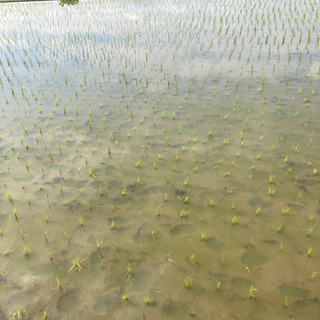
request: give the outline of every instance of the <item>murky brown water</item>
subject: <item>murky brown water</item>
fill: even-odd
[[[320,257],[319,252],[320,149],[319,74],[319,3],[315,1],[227,1],[167,1],[158,3],[143,1],[90,1],[74,6],[60,6],[56,3],[1,4],[0,76],[2,117],[0,121],[1,182],[0,242],[0,319],[9,319],[125,319],[316,319],[320,317],[319,286]]]

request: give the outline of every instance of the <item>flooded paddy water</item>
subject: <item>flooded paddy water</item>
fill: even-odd
[[[0,4],[0,98],[1,108],[0,131],[0,205],[0,319],[318,319],[320,315],[319,274],[320,270],[319,233],[320,206],[320,112],[319,108],[320,72],[320,46],[319,1],[248,1],[244,0],[216,1],[116,1],[88,0],[72,6],[49,2]]]

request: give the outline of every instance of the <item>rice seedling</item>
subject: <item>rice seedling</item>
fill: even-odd
[[[295,204],[297,206],[299,202],[302,197],[302,193],[303,192],[299,191],[297,193],[297,198]]]
[[[11,319],[14,320],[14,319],[21,320],[26,319],[28,317],[28,313],[24,308],[20,308],[16,310],[13,314]]]
[[[239,220],[239,215],[235,215],[232,219],[232,225],[238,224]]]
[[[13,214],[15,218],[15,220],[18,220],[17,211],[15,207],[13,210]]]
[[[48,243],[47,235],[47,231],[45,231],[43,235],[44,235],[45,242]]]
[[[76,257],[75,260],[72,261],[72,265],[68,272],[72,272],[70,271],[75,270],[79,272],[83,270],[83,267],[84,259],[82,259],[78,257]]]
[[[197,260],[199,259],[197,259],[195,254],[191,253],[189,256],[189,262],[194,266],[196,266],[199,261]]]
[[[26,199],[28,203],[29,207],[31,207],[31,201],[29,195],[27,195]]]
[[[181,208],[180,215],[181,220],[182,219],[186,218],[186,217],[189,213],[190,212],[185,209],[187,208],[183,208],[182,210]]]
[[[146,305],[150,305],[151,303],[152,302],[150,297],[148,296],[150,295],[144,296],[144,300],[143,298],[144,301],[145,306]]]
[[[47,311],[43,311],[43,315],[42,315],[41,319],[46,320],[48,319],[47,315]]]
[[[223,278],[219,276],[217,276],[216,279],[216,286],[217,290],[219,290],[224,282]]]
[[[285,214],[286,215],[290,213],[290,208],[288,206],[284,206],[282,209],[282,214]]]
[[[24,236],[23,230],[21,227],[19,231],[22,239],[24,241],[25,241]]]
[[[312,247],[308,247],[308,252],[307,250],[308,257],[311,257],[312,251],[313,253],[313,248]]]
[[[116,220],[112,219],[112,220],[110,224],[111,229],[114,229],[116,225]]]
[[[316,271],[312,271],[309,277],[309,280],[313,280],[318,274],[318,272]]]
[[[233,192],[233,188],[231,187],[227,187],[226,191],[227,191],[228,194],[232,194]]]
[[[141,164],[141,159],[140,159],[136,162],[135,166],[138,168],[140,168]]]
[[[175,264],[176,264],[175,259],[174,261],[171,257],[171,254],[174,252],[171,252],[167,254],[167,258],[168,262]]]
[[[51,250],[48,250],[47,252],[50,260],[53,261],[53,254]]]
[[[281,253],[283,249],[283,245],[284,247],[282,240],[280,243],[280,251]]]
[[[299,153],[300,151],[299,146],[297,145],[295,146],[294,144],[292,147],[292,151],[296,153]]]
[[[97,240],[96,242],[98,250],[99,249],[101,249],[103,245],[103,240],[101,239],[102,240]]]
[[[211,197],[213,198],[210,198],[209,203],[210,206],[214,206],[216,202],[216,201],[215,197]]]
[[[126,270],[127,270],[124,276],[127,280],[128,281],[132,278],[133,274],[133,272],[132,268],[128,262],[127,265]]]
[[[126,187],[125,187],[121,190],[119,190],[121,195],[121,196],[125,196],[129,195],[126,191]]]
[[[13,202],[12,195],[8,192],[7,191],[7,196],[8,200],[12,203]]]
[[[152,229],[150,232],[152,239],[157,239],[158,237],[158,235],[156,230]]]
[[[123,294],[121,297],[121,299],[124,303],[128,303],[129,299],[128,300],[128,295],[127,294]]]
[[[255,294],[254,294],[257,289],[253,287],[255,286],[251,285],[249,291],[249,297],[250,299],[255,301]]]
[[[283,225],[281,225],[277,227],[276,230],[277,233],[281,233],[282,232],[284,228]]]
[[[257,216],[258,214],[259,216],[259,214],[261,210],[261,208],[258,204],[255,211]]]
[[[23,249],[22,252],[24,256],[29,256],[31,254],[31,250],[30,247],[29,247],[25,245],[23,245]]]
[[[309,214],[308,216],[308,220],[307,218],[308,222],[309,222],[313,220],[314,216],[315,215]]]
[[[63,287],[62,287],[59,279],[57,275],[56,278],[56,279],[59,290],[62,291],[63,289]]]
[[[80,226],[83,227],[83,217],[79,215],[77,218],[77,220]]]
[[[312,232],[316,226],[316,224],[312,226],[307,228],[306,235],[308,237],[310,237],[312,233]]]
[[[274,187],[269,187],[269,188],[268,192],[269,196],[274,196],[276,193],[276,188]]]
[[[69,208],[71,208],[72,204],[72,200],[70,199],[66,199],[65,201]],[[28,202],[29,202],[29,201],[28,200]]]
[[[140,246],[139,244],[141,252],[145,253],[149,253],[149,251],[147,249],[146,245],[140,243]]]
[[[276,177],[275,175],[269,175],[269,183],[271,184],[275,184],[276,182],[275,183]]]
[[[200,232],[200,236],[202,241],[203,241],[208,239],[208,236],[206,232],[204,231],[202,232]]]
[[[67,242],[68,245],[70,245],[70,240],[69,236],[67,232],[64,232],[65,238]]]
[[[4,249],[2,253],[3,256],[9,255],[10,253],[14,251],[14,250],[9,247],[5,249]]]
[[[188,277],[184,279],[184,282],[187,289],[190,289],[192,285],[193,281],[194,280],[190,277]]]
[[[112,241],[114,242],[116,252],[117,251],[119,251],[119,241],[117,240]]]
[[[0,275],[2,280],[5,280],[5,276],[3,272],[0,270]]]
[[[285,296],[284,301],[284,306],[288,309],[289,309],[288,298],[289,297]]]

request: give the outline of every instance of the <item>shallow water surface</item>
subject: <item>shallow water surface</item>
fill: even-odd
[[[316,319],[320,317],[319,265],[320,165],[320,112],[319,1],[248,1],[244,0],[216,1],[118,1],[86,0],[74,6],[62,6],[54,2],[0,4],[0,92],[1,113],[0,126],[0,193],[0,319],[7,319],[144,319]]]

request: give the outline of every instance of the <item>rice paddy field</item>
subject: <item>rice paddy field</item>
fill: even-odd
[[[82,0],[74,6],[56,2],[0,3],[0,206],[0,319],[116,319],[320,319],[320,129],[320,3],[316,0],[226,0],[178,0],[148,1]]]

